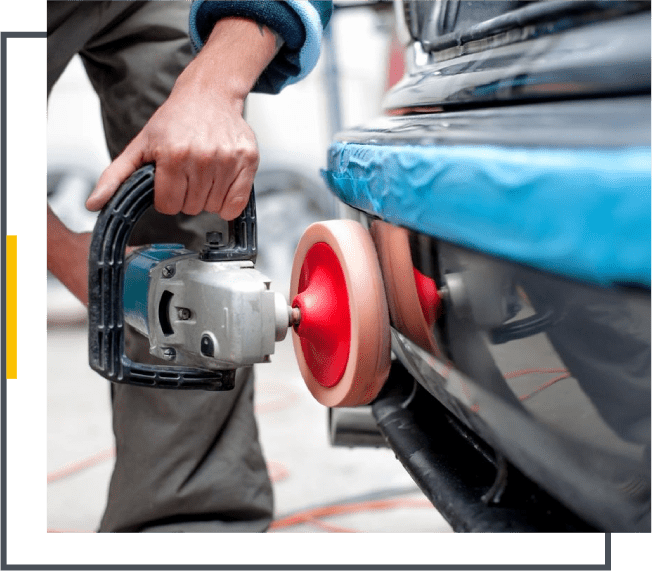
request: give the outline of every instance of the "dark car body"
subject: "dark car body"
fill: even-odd
[[[395,363],[385,388],[372,407],[377,424],[403,464],[457,531],[650,531],[650,4],[641,2],[407,2],[397,4],[398,21],[407,41],[405,74],[387,95],[383,117],[338,134],[330,147],[325,180],[341,201],[353,208],[375,237],[380,257],[390,256],[401,239],[415,274],[435,283],[440,295],[430,298],[419,289],[419,300],[429,331],[423,334],[405,323],[415,306],[400,307],[415,278],[392,275],[394,265],[381,262],[390,308]]]

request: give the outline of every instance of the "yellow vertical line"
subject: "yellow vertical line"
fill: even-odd
[[[17,379],[17,236],[8,235],[6,242],[6,353],[6,369],[7,379]]]

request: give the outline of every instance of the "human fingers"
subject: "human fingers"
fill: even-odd
[[[182,210],[185,214],[192,215],[198,214],[204,210],[208,211],[207,204],[214,187],[218,187],[220,179],[219,174],[219,162],[208,154],[198,156],[189,167],[188,178],[188,186]]]
[[[208,197],[205,209],[211,212],[218,213],[224,220],[232,220],[241,213],[247,203],[259,162],[259,154],[256,140],[251,132],[251,136],[241,139],[237,148],[229,156],[231,160],[224,156],[221,162],[217,177]]]
[[[225,220],[229,221],[237,217],[244,209],[248,201],[253,186],[256,169],[249,167],[241,170],[231,185],[227,192],[218,214]]]
[[[173,215],[182,211],[186,197],[189,182],[188,175],[178,162],[172,161],[159,161],[156,165],[154,180],[154,206],[157,211],[163,214],[169,215]]]
[[[94,189],[86,201],[86,208],[91,211],[98,211],[104,206],[115,193],[121,184],[138,168],[147,162],[146,153],[142,138],[137,136],[124,150],[103,172],[98,180]]]

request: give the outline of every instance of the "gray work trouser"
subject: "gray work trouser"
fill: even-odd
[[[229,392],[179,391],[112,385],[113,426],[116,442],[116,464],[111,480],[106,510],[99,528],[101,532],[233,532],[265,531],[272,518],[272,490],[259,443],[253,408],[253,371],[249,368],[239,370],[235,389]],[[192,56],[187,34],[189,1],[167,2],[48,2],[48,94],[73,56],[79,54],[92,84],[100,99],[106,139],[111,156],[115,157],[138,132],[158,106],[163,103],[177,76]],[[224,223],[211,215],[171,217],[160,215],[152,210],[142,218],[132,235],[131,243],[180,242],[196,249],[205,230]],[[136,360],[146,360],[149,356],[141,341],[133,337],[129,343],[130,356]]]

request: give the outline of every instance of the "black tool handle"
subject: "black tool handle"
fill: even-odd
[[[125,181],[99,214],[92,236],[89,259],[89,361],[91,368],[111,382],[159,388],[180,389],[229,390],[234,387],[235,370],[206,370],[198,368],[134,363],[125,355],[123,298],[124,276],[124,254],[131,231],[141,216],[154,202],[154,165],[149,164],[136,171]],[[253,188],[246,209],[232,224],[232,236],[226,245],[220,259],[239,260],[255,260],[256,251],[255,204]]]

